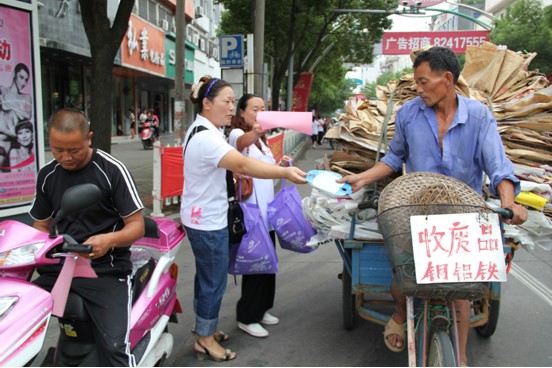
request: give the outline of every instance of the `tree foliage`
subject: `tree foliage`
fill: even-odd
[[[107,8],[108,0],[79,0],[84,28],[90,45],[91,55],[91,68],[92,76],[90,80],[91,94],[91,105],[89,114],[91,129],[94,133],[94,146],[107,152],[111,152],[111,146],[112,98],[114,82],[112,71],[114,61],[128,26],[128,21],[134,5],[134,0],[120,0],[115,18],[112,25],[108,15]]]
[[[301,72],[315,72],[312,89],[320,91],[325,87],[326,77],[322,77],[324,71],[341,75],[341,69],[321,68],[325,64],[336,65],[340,68],[344,62],[361,63],[370,63],[373,58],[373,45],[381,40],[384,29],[390,28],[391,20],[384,14],[348,14],[332,12],[331,9],[388,9],[394,5],[383,0],[281,0],[277,1],[265,1],[265,36],[264,49],[265,57],[271,71],[272,101],[273,109],[278,105],[281,90],[285,87],[286,77],[290,56],[294,61],[294,84]],[[226,10],[222,17],[220,29],[221,34],[245,34],[253,32],[254,12],[254,0],[220,0]]]
[[[537,69],[548,74],[552,74],[552,5],[542,9],[542,0],[518,0],[507,8],[506,14],[503,18],[496,21],[496,26],[492,31],[490,35],[491,41],[496,44],[505,45],[511,50],[525,52],[536,52],[537,55],[530,65],[530,69]]]

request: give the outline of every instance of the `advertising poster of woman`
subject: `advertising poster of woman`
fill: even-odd
[[[33,72],[31,15],[29,11],[22,10],[11,7],[0,5],[0,69],[0,208],[7,208],[20,206],[28,204],[32,201],[36,180],[37,159],[36,154],[36,131],[35,108],[33,98],[35,85]]]

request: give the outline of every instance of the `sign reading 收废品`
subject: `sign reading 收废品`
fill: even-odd
[[[219,51],[220,59],[220,67],[239,68],[243,68],[244,62],[244,44],[242,35],[221,35],[219,41],[220,53]]]
[[[504,258],[501,231],[497,214],[463,213],[465,214],[452,214],[421,216],[410,216],[412,244],[416,271],[416,280],[418,284],[462,282],[506,282],[506,269]]]
[[[454,31],[432,32],[384,32],[382,43],[382,54],[387,55],[394,55],[409,54],[413,50],[419,49],[429,45],[434,46],[443,46],[452,49],[455,53],[460,54],[465,53],[468,46],[479,46],[489,41],[489,31],[485,30],[477,30],[475,31]]]

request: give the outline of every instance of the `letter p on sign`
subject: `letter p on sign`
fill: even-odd
[[[220,48],[220,67],[243,68],[243,35],[222,35],[219,42]]]

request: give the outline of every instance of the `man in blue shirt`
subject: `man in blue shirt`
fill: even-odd
[[[345,177],[338,182],[349,182],[354,191],[373,182],[386,178],[406,165],[406,172],[435,172],[453,177],[467,184],[478,193],[482,192],[483,172],[490,178],[490,192],[499,197],[503,208],[510,208],[513,212],[513,218],[505,222],[513,224],[520,224],[526,221],[528,215],[526,209],[513,201],[519,190],[519,181],[513,174],[513,165],[506,156],[497,128],[497,123],[489,109],[479,102],[458,95],[455,90],[455,85],[459,77],[461,66],[453,51],[444,47],[434,47],[420,53],[414,61],[414,76],[419,96],[403,105],[396,114],[395,125],[396,133],[389,145],[389,152],[381,161],[367,171]],[[403,325],[406,319],[406,310],[405,299],[397,290],[393,282],[391,291],[396,302],[396,312],[388,322],[384,336],[386,345],[394,352],[402,351],[405,345],[405,334]],[[460,354],[463,365],[467,365],[466,349],[469,324],[470,309],[469,301],[459,299],[456,304],[459,315]]]

